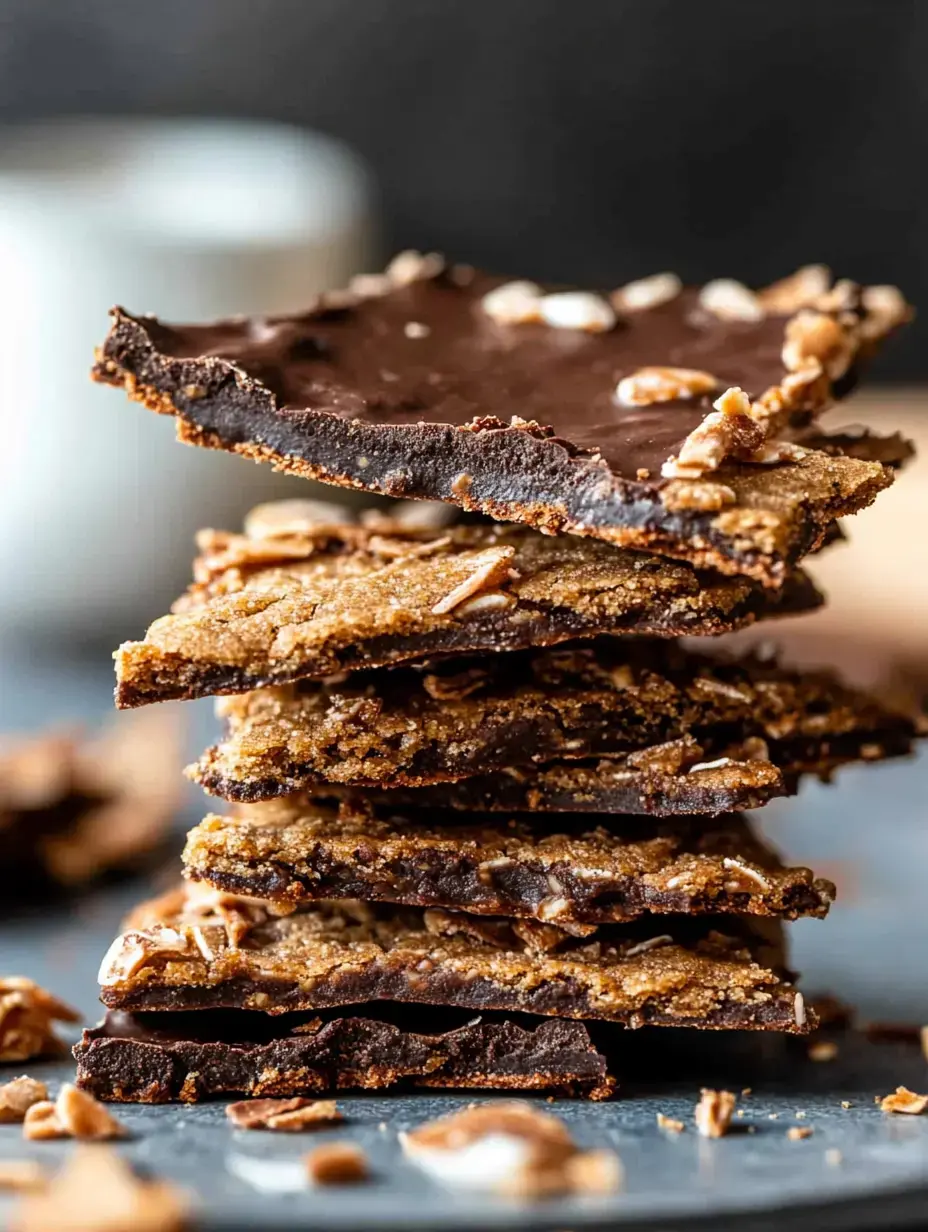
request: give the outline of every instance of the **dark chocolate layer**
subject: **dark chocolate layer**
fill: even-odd
[[[114,943],[100,967],[101,998],[108,1007],[129,1010],[252,1009],[271,1014],[388,1001],[581,1019],[601,1019],[632,1027],[651,1025],[805,1032],[811,1024],[801,997],[784,978],[782,925],[773,920],[676,916],[605,927],[593,940],[577,938],[551,924],[341,901],[315,903],[282,918],[247,907],[230,921],[228,905],[221,900],[179,902],[172,896],[139,909],[131,926]]]
[[[832,757],[832,744],[871,760],[908,750],[913,735],[912,723],[860,692],[843,687],[830,673],[791,671],[749,655],[736,659],[696,652],[667,641],[604,639],[598,642],[468,659],[445,659],[427,667],[354,674],[344,681],[308,682],[221,700],[216,707],[227,723],[224,741],[206,752],[189,774],[210,792],[237,801],[268,799],[326,783],[344,786],[415,787],[464,779],[526,764],[638,754],[640,770],[660,759],[660,746],[692,736],[711,760],[727,754],[730,745],[761,741],[757,755],[765,759],[783,741],[791,770],[798,756],[817,765]]]
[[[385,804],[376,809],[363,799],[354,799],[335,809],[310,800],[247,807],[230,817],[209,816],[189,833],[184,855],[185,875],[227,892],[297,906],[316,899],[352,898],[541,920],[562,926],[619,922],[647,913],[729,913],[790,918],[825,915],[836,893],[832,883],[814,878],[808,868],[784,868],[775,855],[754,836],[742,817],[728,817],[713,823],[704,818],[658,823],[644,818],[612,817],[607,827],[592,828],[590,817],[572,815],[486,816],[430,811],[401,813]]]
[[[643,406],[625,406],[615,397],[618,380],[648,365],[707,370],[721,388],[740,386],[757,399],[790,375],[782,357],[788,316],[768,314],[755,321],[725,320],[699,307],[697,292],[684,292],[665,304],[629,314],[602,333],[537,324],[500,325],[487,316],[480,301],[501,281],[471,272],[464,280],[454,269],[394,286],[387,294],[334,307],[324,298],[308,312],[294,317],[173,326],[117,310],[93,375],[178,420],[178,434],[190,443],[231,450],[304,476],[394,496],[447,500],[503,520],[526,522],[548,532],[569,531],[668,554],[778,585],[791,565],[818,544],[833,519],[865,507],[892,478],[882,464],[812,452],[802,461],[771,467],[734,463],[712,473],[712,485],[661,480],[661,466],[705,418],[714,393]],[[848,389],[856,379],[853,362],[836,381],[814,381],[791,409],[800,415]],[[859,353],[873,349],[874,331]]]
[[[272,1019],[245,1011],[137,1015],[112,1011],[75,1046],[78,1086],[103,1100],[140,1103],[195,1102],[235,1094],[257,1097],[297,1096],[352,1089],[380,1089],[396,1085],[429,1088],[547,1091],[599,1099],[608,1097],[613,1088],[604,1057],[596,1051],[584,1026],[579,1022],[471,1018],[461,1013],[378,1006],[361,1016],[307,1015]]]

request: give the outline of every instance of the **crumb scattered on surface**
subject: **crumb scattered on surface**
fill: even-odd
[[[793,1126],[787,1130],[786,1137],[791,1140],[801,1140],[809,1138],[813,1135],[813,1129],[809,1126]]]
[[[824,1156],[826,1164],[833,1166],[839,1166],[843,1161],[843,1156],[840,1150],[836,1148],[831,1148],[826,1151]]]
[[[20,1062],[47,1055],[61,1055],[66,1047],[54,1032],[54,1022],[74,1023],[81,1019],[78,1013],[31,980],[24,977],[0,977],[0,1062]]]
[[[168,1232],[179,1232],[187,1226],[187,1207],[182,1195],[169,1184],[155,1180],[141,1180],[117,1153],[108,1148],[81,1146],[67,1158],[62,1168],[44,1188],[24,1198],[11,1215],[9,1232]]]
[[[795,1114],[796,1119],[805,1119],[807,1113],[803,1110],[798,1110]]]
[[[561,1119],[525,1103],[510,1100],[471,1105],[463,1111],[437,1119],[399,1137],[406,1156],[426,1172],[447,1183],[472,1188],[491,1189],[510,1196],[531,1199],[559,1196],[570,1193],[603,1194],[619,1191],[623,1183],[622,1164],[614,1152],[607,1150],[581,1151]]]
[[[752,1093],[752,1087],[743,1087],[741,1093],[742,1096],[750,1096]]]
[[[694,1116],[698,1132],[704,1137],[719,1138],[727,1134],[735,1108],[736,1098],[732,1092],[702,1088],[700,1101],[696,1106]]]
[[[37,1162],[28,1160],[0,1160],[0,1193],[8,1191],[34,1192],[42,1189],[47,1182],[47,1176],[44,1169]]]
[[[313,1183],[324,1186],[333,1185],[355,1184],[365,1181],[369,1174],[367,1157],[361,1147],[349,1142],[332,1142],[319,1146],[306,1156],[305,1163],[308,1174]]]
[[[313,1129],[341,1122],[343,1118],[334,1100],[310,1100],[300,1097],[283,1099],[256,1099],[239,1101],[226,1106],[226,1115],[237,1128],[268,1130],[282,1132],[299,1132],[306,1129]]]
[[[914,1115],[921,1115],[928,1107],[928,1096],[915,1093],[903,1086],[898,1086],[895,1091],[879,1100],[882,1111],[892,1113],[898,1113]]]
[[[848,1109],[852,1107],[851,1101],[845,1100],[841,1100],[841,1107],[844,1109]]]
[[[670,1133],[677,1134],[684,1132],[685,1128],[685,1123],[681,1120],[669,1117],[662,1113],[657,1113],[656,1118],[658,1127],[662,1130]]]
[[[816,1041],[809,1045],[808,1053],[809,1059],[815,1062],[829,1062],[835,1059],[838,1054],[838,1047],[836,1043],[832,1041]]]
[[[101,1141],[125,1136],[125,1128],[95,1097],[66,1082],[62,1086],[56,1101],[41,1100],[33,1103],[26,1112],[23,1121],[23,1135],[27,1139],[36,1141],[69,1138],[93,1141]]]
[[[18,1123],[22,1122],[29,1108],[39,1102],[47,1099],[48,1093],[46,1085],[27,1076],[23,1076],[0,1085],[0,1124]]]

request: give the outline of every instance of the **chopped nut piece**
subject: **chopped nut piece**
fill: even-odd
[[[895,1092],[884,1097],[879,1101],[881,1110],[885,1112],[918,1115],[922,1114],[928,1106],[928,1095],[920,1095],[915,1093],[903,1086],[898,1086]]]
[[[35,1103],[26,1111],[23,1121],[23,1136],[28,1140],[42,1141],[63,1138],[68,1136],[58,1117],[56,1108],[54,1103],[46,1100]]]
[[[912,314],[912,310],[897,287],[889,285],[876,285],[864,288],[861,294],[861,303],[867,314],[860,326],[861,336],[868,340],[878,339],[909,319]]]
[[[300,1097],[286,1099],[260,1099],[239,1101],[226,1106],[226,1116],[240,1129],[265,1129],[281,1132],[298,1132],[305,1129],[316,1128],[341,1122],[343,1118],[334,1100],[310,1100]]]
[[[766,441],[764,424],[753,415],[750,401],[740,388],[732,387],[725,391],[713,404],[715,409],[688,436],[681,447],[679,454],[663,464],[661,472],[664,478],[699,478],[704,472],[717,469],[728,456],[739,457],[756,452]]]
[[[732,1092],[702,1088],[700,1100],[696,1107],[694,1117],[699,1135],[710,1138],[720,1138],[727,1133],[735,1109],[736,1097]]]
[[[0,1085],[0,1123],[17,1123],[22,1122],[29,1108],[38,1102],[47,1100],[48,1092],[45,1084],[25,1076]]]
[[[349,1142],[333,1142],[319,1146],[305,1157],[305,1163],[310,1179],[316,1184],[324,1186],[361,1183],[369,1176],[367,1157],[361,1147]]]
[[[542,321],[555,328],[576,329],[598,334],[610,330],[615,326],[617,318],[609,303],[599,295],[581,291],[571,291],[542,296],[539,309]]]
[[[832,380],[837,380],[846,372],[857,350],[854,332],[850,326],[843,325],[832,316],[810,309],[801,309],[786,325],[784,346],[782,352],[783,363],[790,372],[803,370],[811,361],[820,363]]]
[[[673,1134],[678,1134],[684,1132],[685,1128],[685,1124],[683,1121],[669,1117],[662,1113],[656,1113],[657,1128]]]
[[[682,291],[682,282],[676,274],[669,272],[664,272],[631,282],[613,292],[610,297],[613,306],[617,311],[626,313],[640,311],[656,307],[675,298]]]
[[[80,1090],[72,1084],[67,1083],[62,1086],[54,1106],[57,1120],[67,1136],[84,1140],[106,1140],[125,1136],[125,1129],[106,1109],[101,1103],[88,1093]]]
[[[835,1059],[838,1054],[838,1049],[837,1044],[832,1041],[816,1041],[809,1046],[808,1053],[809,1059],[816,1062],[829,1062]]]
[[[395,286],[406,286],[414,282],[433,278],[442,272],[446,263],[443,255],[433,252],[424,254],[416,250],[405,250],[396,255],[387,267],[384,275]]]
[[[799,268],[791,275],[776,282],[757,292],[757,299],[766,313],[773,314],[790,314],[812,303],[819,297],[828,292],[831,282],[831,272],[827,266],[819,264],[811,264]]]
[[[696,397],[715,391],[719,385],[718,379],[711,374],[700,370],[657,366],[643,367],[619,381],[616,390],[616,399],[624,405],[641,406]]]
[[[20,1062],[47,1054],[60,1054],[65,1048],[52,1029],[54,1022],[78,1022],[80,1017],[77,1012],[58,1000],[31,980],[21,977],[0,977],[0,1062]]]
[[[580,1152],[566,1161],[566,1175],[567,1185],[570,1192],[584,1194],[608,1194],[621,1191],[624,1181],[624,1172],[619,1158],[613,1151],[605,1149]]]
[[[531,1105],[510,1100],[474,1105],[399,1136],[406,1155],[421,1168],[445,1183],[492,1189],[515,1196],[539,1198],[574,1192],[612,1192],[621,1185],[621,1164],[610,1151],[579,1152],[564,1123],[559,1118],[537,1111]]]
[[[519,324],[541,320],[541,308],[542,290],[536,283],[525,280],[517,280],[500,285],[482,298],[481,306],[486,314],[499,324]]]
[[[791,1140],[801,1140],[809,1138],[813,1135],[813,1131],[812,1127],[806,1126],[793,1126],[787,1130],[786,1137]]]
[[[757,296],[743,284],[735,280],[723,278],[711,281],[703,287],[699,297],[699,304],[703,309],[724,320],[759,321],[766,314]]]
[[[11,1232],[124,1232],[180,1232],[186,1225],[186,1203],[174,1188],[163,1182],[138,1179],[127,1163],[111,1150],[103,1147],[82,1147],[68,1157],[62,1169],[43,1190],[24,1199],[13,1214],[10,1223]]]
[[[47,1183],[47,1176],[45,1170],[38,1163],[28,1160],[0,1160],[0,1192],[11,1191],[36,1192],[44,1188]]]

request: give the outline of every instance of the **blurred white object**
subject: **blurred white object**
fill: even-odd
[[[255,501],[312,489],[235,458],[176,445],[172,424],[88,379],[94,348],[103,341],[112,304],[178,321],[300,309],[319,290],[342,285],[373,258],[372,183],[355,154],[331,138],[285,126],[236,121],[75,119],[0,129],[0,515],[0,633],[22,630],[48,635],[129,637],[138,634],[187,578],[194,530],[203,525],[235,526]]]

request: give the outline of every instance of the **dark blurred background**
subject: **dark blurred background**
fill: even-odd
[[[896,281],[916,300],[928,300],[928,164],[926,160],[928,5],[922,0],[474,0],[3,0],[0,4],[0,120],[79,113],[238,116],[285,119],[342,137],[364,156],[380,183],[386,248],[430,246],[505,271],[607,285],[668,267],[695,281],[723,274],[761,285],[801,262],[822,260],[860,281]],[[881,374],[904,378],[928,376],[928,364],[913,329],[882,364]]]

